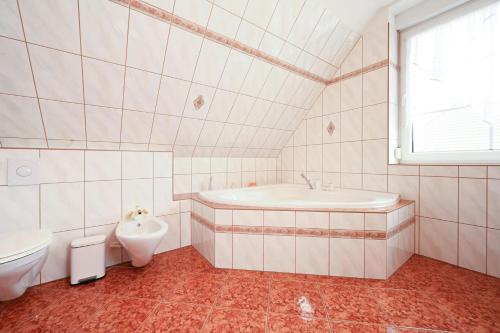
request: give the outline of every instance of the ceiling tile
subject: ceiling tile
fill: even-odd
[[[205,119],[208,111],[212,102],[213,97],[215,93],[215,88],[205,86],[200,84],[192,83],[186,103],[186,105],[184,109],[183,116],[192,118]],[[196,110],[194,104],[194,100],[200,96],[203,96],[204,104],[200,109]]]
[[[286,107],[285,105],[276,103],[272,103],[272,104],[265,117],[263,121],[261,126],[270,128],[274,128],[281,115]]]
[[[247,7],[245,11],[244,18],[249,21],[264,29],[266,29],[269,22],[272,16],[278,0],[249,0]]]
[[[258,128],[253,126],[243,126],[236,140],[233,145],[233,147],[240,148],[246,148],[250,143],[254,136],[257,131]]]
[[[167,11],[171,13],[172,13],[174,5],[175,0],[145,0],[143,1],[159,8]]]
[[[201,50],[193,80],[195,82],[215,87],[217,87],[223,71],[227,59],[229,54],[230,48],[221,44],[205,39]]]
[[[334,30],[319,56],[324,60],[331,63],[333,59],[343,46],[350,33],[350,31],[345,24],[339,23]]]
[[[192,146],[196,145],[196,143],[200,134],[204,121],[199,119],[192,119],[183,117],[180,125],[175,143],[177,145],[181,145]]]
[[[314,63],[316,58],[312,55],[309,53],[305,51],[302,51],[298,57],[297,61],[296,61],[295,65],[306,70],[309,70],[312,66]]]
[[[314,55],[319,55],[323,48],[327,42],[331,34],[335,27],[339,22],[338,18],[335,17],[331,11],[327,9],[322,16],[314,31],[310,37],[304,49]]]
[[[257,98],[239,94],[237,98],[230,114],[226,122],[237,124],[243,124],[248,116],[250,111],[254,104]]]
[[[362,59],[363,55],[362,44],[362,40],[360,39],[344,60],[341,66],[341,73],[344,74],[354,71],[363,67]]]
[[[293,25],[302,9],[303,3],[304,5],[304,0],[280,0],[267,28],[268,31],[284,39],[286,39],[291,30]]]
[[[259,46],[264,34],[264,30],[244,20],[241,21],[236,37],[236,40],[244,44],[254,48],[258,49]]]
[[[0,120],[0,137],[36,138],[41,138],[45,139],[44,131],[37,100],[34,98],[5,95],[0,94]]]
[[[301,49],[289,43],[285,43],[279,55],[279,58],[291,64],[295,64],[301,52]]]
[[[283,47],[284,42],[285,41],[274,35],[267,32],[266,31],[259,47],[259,51],[260,50],[274,57],[277,57],[280,52],[282,47]]]
[[[123,90],[125,66],[117,65],[111,63],[84,57],[83,60],[83,71],[85,94],[85,103],[102,106],[115,107],[121,107],[123,99]]]
[[[204,0],[183,0],[181,1],[177,1],[174,7],[174,14],[206,27],[210,14],[212,4]]]
[[[276,101],[285,104],[291,104],[291,102],[290,102],[296,94],[297,90],[304,79],[300,76],[299,76],[294,73],[290,73],[290,74],[287,78],[276,98]]]
[[[181,119],[180,117],[171,116],[155,114],[151,137],[150,143],[155,144],[167,144],[172,145],[174,143],[180,123]]]
[[[259,97],[273,101],[279,92],[283,85],[286,79],[290,72],[284,70],[276,66],[271,70],[271,71],[262,89]]]
[[[0,93],[13,94],[27,96],[36,96],[34,84],[27,52],[26,48],[26,44],[22,42],[0,37]]]
[[[160,90],[157,104],[156,113],[165,114],[176,115],[181,116],[186,103],[187,96],[189,92],[190,82],[169,77],[163,76],[161,80]]]
[[[247,73],[252,61],[251,57],[245,54],[240,52],[233,49],[230,54],[219,84],[220,88],[228,90],[237,92],[239,91]]]
[[[85,111],[87,140],[92,141],[100,141],[119,142],[120,140],[121,123],[122,117],[122,111],[119,109],[108,108],[95,106],[85,105]]]
[[[40,100],[40,106],[44,122],[47,139],[85,140],[86,140],[85,127],[84,107],[83,104],[78,104],[44,100]]]
[[[267,128],[259,128],[252,141],[249,146],[249,148],[262,148],[264,145],[266,141],[272,130]]]
[[[242,125],[238,125],[226,123],[222,132],[217,142],[217,146],[220,147],[232,147],[242,127]]]
[[[80,1],[80,17],[82,52],[85,55],[104,60],[121,64],[125,64],[125,58],[127,38],[128,16],[129,9],[125,7],[106,0],[95,0],[91,1]]]
[[[49,0],[45,1],[27,0],[20,0],[18,1],[22,17],[24,29],[27,41],[45,46],[76,53],[80,53],[80,42],[78,21],[78,4],[77,0]]]
[[[265,62],[258,59],[254,59],[242,87],[241,92],[253,96],[257,96],[261,89],[265,81],[268,74],[273,66]]]
[[[192,79],[202,42],[202,38],[197,35],[175,27],[171,27],[164,68],[164,74],[175,77],[191,81]]]
[[[217,6],[214,6],[209,20],[208,29],[214,31],[231,38],[235,37],[241,18]]]
[[[210,109],[206,118],[208,120],[213,120],[223,122],[225,122],[237,97],[237,94],[230,92],[222,90],[217,90],[213,99]]]
[[[224,127],[224,123],[211,121],[206,121],[204,124],[203,129],[199,138],[197,145],[200,146],[212,147],[216,145],[218,139]]]
[[[130,15],[128,39],[127,54],[127,65],[161,74],[163,63],[170,25],[166,23],[136,11],[131,11]]]
[[[20,40],[24,40],[24,36],[16,0],[4,0],[0,2],[0,13],[2,13],[2,20],[0,20],[0,35]]]
[[[258,98],[250,112],[249,118],[248,116],[245,123],[246,125],[255,126],[260,126],[267,113],[268,113],[272,103],[268,101],[260,99],[259,100]]]
[[[121,142],[134,143],[148,143],[152,124],[153,114],[149,113],[141,112],[137,112],[124,110],[123,113],[121,135]]]
[[[131,68],[127,68],[125,81],[124,104],[125,109],[136,110],[153,113],[155,109],[156,99],[159,87],[160,79],[160,75]]]
[[[58,100],[83,103],[83,95],[81,61],[81,57],[79,56],[29,44],[29,49],[30,57],[36,84],[37,91],[39,97]]]
[[[303,48],[314,30],[325,10],[323,6],[318,5],[317,1],[306,1],[299,16],[298,17],[288,37],[288,41],[294,44],[300,48]]]
[[[248,1],[249,0],[215,0],[214,3],[219,6],[231,12],[236,15],[241,17],[242,16]]]

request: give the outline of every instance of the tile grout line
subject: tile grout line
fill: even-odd
[[[127,67],[128,49],[129,36],[130,28],[130,15],[131,17],[130,8],[130,4],[128,4],[127,29],[126,38],[125,51],[124,66],[125,64],[123,78],[122,99],[121,108],[122,115],[121,113],[120,128],[120,143],[119,147],[121,150],[122,146],[123,126],[123,120],[125,112],[124,109],[125,94],[126,88]],[[125,1],[129,2],[129,0]]]
[[[42,111],[37,87],[35,76],[33,69],[33,66],[29,49],[27,41],[26,34],[24,26],[24,22],[21,11],[20,7],[19,0],[16,0],[16,3],[19,16],[21,25],[22,33],[23,33],[24,41],[25,46],[30,67],[31,77],[32,75],[33,84],[37,101],[37,103],[41,120],[45,138],[45,143],[47,148],[49,148],[46,128]]]
[[[87,129],[87,119],[85,103],[86,98],[85,97],[85,85],[84,74],[83,55],[82,57],[83,52],[82,45],[81,30],[80,9],[80,0],[78,0],[77,3],[77,7],[78,13],[77,11],[78,23],[78,32],[79,38],[80,56],[79,54],[81,69],[81,76],[82,92],[83,110],[84,120],[85,142],[85,148],[88,148],[88,143],[87,145],[88,140]]]

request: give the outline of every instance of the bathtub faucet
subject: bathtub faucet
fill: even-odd
[[[310,189],[314,189],[314,186],[312,184],[310,179],[303,173],[301,173],[301,177],[305,180],[308,185]]]

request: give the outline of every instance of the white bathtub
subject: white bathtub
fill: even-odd
[[[238,206],[261,207],[307,209],[322,208],[381,208],[390,206],[399,202],[399,195],[390,193],[343,189],[334,191],[311,190],[303,185],[283,184],[278,185],[272,185],[224,190],[210,191],[198,193],[200,198],[213,203]]]

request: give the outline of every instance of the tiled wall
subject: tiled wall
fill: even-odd
[[[209,190],[210,184],[212,190],[231,188],[245,187],[252,183],[259,185],[269,185],[277,183],[277,159],[273,158],[192,158],[174,157],[174,194],[193,193]]]
[[[310,177],[321,181],[324,187],[338,187],[399,193],[404,199],[416,200],[417,229],[415,243],[417,253],[477,271],[500,277],[500,211],[497,206],[500,201],[500,166],[464,166],[388,165],[394,162],[392,152],[397,143],[397,89],[398,71],[391,61],[397,59],[395,33],[388,31],[387,14],[382,10],[367,28],[361,39],[341,66],[341,79],[337,83],[327,86],[278,158],[278,168],[283,182],[304,183],[299,173],[304,172]],[[330,121],[336,126],[333,134],[329,135],[327,128]],[[383,65],[375,65],[384,60]]]
[[[234,1],[204,1],[55,0],[51,1],[5,0],[0,3],[1,22],[0,27],[0,147],[173,151],[180,156],[227,157],[275,157],[324,86],[323,82],[331,77],[358,36],[336,17],[333,11],[311,0]],[[202,94],[206,103],[198,110],[194,109],[193,100]]]
[[[125,215],[137,205],[147,208],[156,216],[160,217],[169,224],[169,231],[158,248],[158,253],[191,244],[190,225],[190,201],[172,201],[172,153],[164,152],[146,152],[75,150],[0,149],[0,211],[2,215],[0,226],[0,233],[23,229],[48,229],[55,234],[50,246],[49,255],[40,275],[34,283],[45,282],[61,278],[69,274],[69,244],[72,239],[95,234],[107,234],[106,265],[113,265],[127,260],[127,254],[119,247],[110,247],[115,242],[114,230],[118,222],[125,219]],[[16,186],[7,186],[7,162],[9,158],[18,159],[40,158],[40,185]]]

